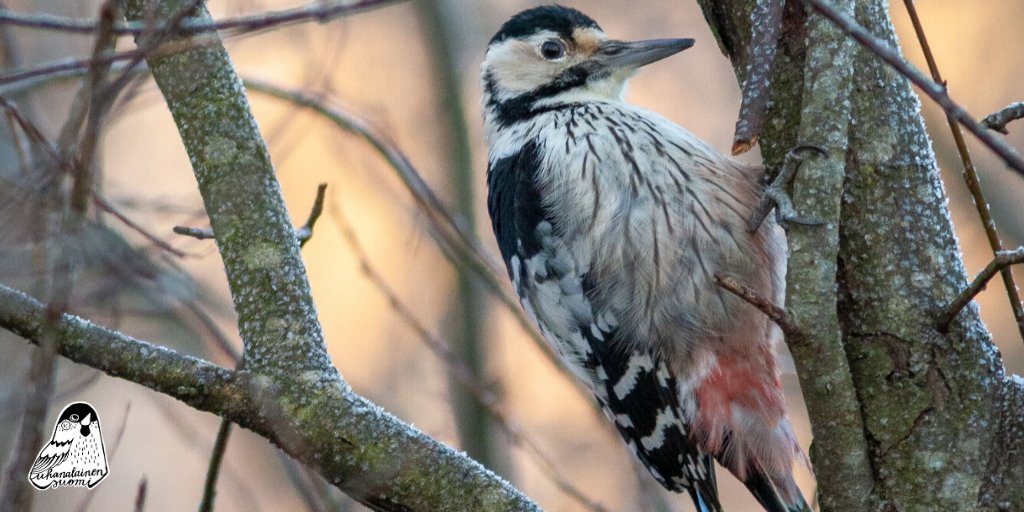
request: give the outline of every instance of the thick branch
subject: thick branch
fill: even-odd
[[[538,510],[535,506],[507,483],[472,460],[445,447],[339,385],[319,380],[316,375],[296,376],[308,392],[299,402],[273,398],[279,395],[276,385],[245,372],[235,372],[169,349],[138,340],[71,315],[63,315],[56,347],[62,356],[175,398],[197,409],[222,416],[269,439],[358,500],[377,510],[428,511],[483,511]],[[0,285],[0,326],[37,344],[45,331],[45,306],[19,291]]]
[[[942,185],[920,113],[920,103],[899,68],[890,67],[871,51],[859,50],[853,62],[832,58],[834,64],[853,70],[850,115],[830,119],[857,122],[846,127],[848,140],[841,210],[839,261],[832,287],[823,291],[828,300],[838,295],[839,324],[870,455],[874,495],[891,510],[977,510],[980,490],[993,498],[983,510],[1016,510],[1023,501],[1018,458],[1003,459],[1008,439],[1019,439],[1022,426],[1019,405],[1009,412],[1000,409],[1004,378],[1002,362],[974,307],[964,308],[945,336],[934,328],[934,313],[946,307],[967,283],[944,199]],[[814,139],[797,138],[796,131],[806,110],[805,52],[804,0],[787,1],[772,84],[772,104],[760,144],[769,169],[777,166],[788,148]],[[747,68],[750,31],[744,24],[756,0],[698,0],[739,75]],[[856,0],[856,18],[864,36],[878,42],[899,60],[894,31],[888,16],[889,3],[882,0]],[[816,428],[812,457],[826,444]],[[804,179],[815,170],[802,169],[795,193],[800,197]],[[797,226],[791,234],[791,243],[811,228]],[[821,502],[827,503],[831,488],[821,485]],[[832,134],[834,126],[825,122],[820,129],[823,135]],[[815,466],[816,475],[823,481],[827,466]],[[810,216],[816,212],[799,205],[799,213]],[[1009,464],[997,467],[990,463],[998,458]],[[798,278],[790,271],[790,291]],[[818,397],[827,401],[836,399],[827,393]],[[1004,427],[995,430],[1002,416]]]
[[[337,376],[326,352],[298,246],[267,149],[252,115],[241,83],[222,44],[216,44],[173,55],[147,57],[147,62],[174,118],[191,161],[223,260],[245,346],[246,368],[256,374],[267,374],[277,381],[284,381],[296,372],[311,371]],[[192,1],[161,2],[159,15],[162,19],[174,15]],[[145,17],[146,1],[127,1],[127,18],[139,20]],[[193,12],[197,21],[211,22],[204,6]]]
[[[140,384],[153,390],[176,398],[197,409],[232,416],[244,414],[244,393],[233,380],[231,371],[200,359],[178,353],[167,348],[131,338],[118,332],[98,326],[76,316],[64,315],[59,330],[58,353],[72,361],[100,370],[110,375]],[[45,305],[17,290],[0,285],[0,326],[38,345],[44,334],[45,324]]]
[[[820,225],[792,225],[788,238],[791,255],[788,268],[787,303],[792,320],[803,335],[805,343],[790,343],[815,438],[811,456],[817,472],[822,511],[866,511],[878,509],[872,498],[873,479],[860,409],[844,347],[838,318],[836,281],[839,246],[840,207],[848,145],[848,129],[855,45],[839,30],[819,16],[810,16],[807,21],[809,29],[803,100],[799,133],[800,142],[824,149],[829,158],[812,158],[805,161],[794,182],[794,207],[802,215],[819,219]],[[845,11],[853,13],[853,0],[844,0],[836,4]]]

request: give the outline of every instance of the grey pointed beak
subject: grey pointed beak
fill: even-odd
[[[695,40],[688,39],[660,39],[629,42],[610,40],[602,43],[590,59],[604,69],[605,73],[610,74],[620,70],[632,70],[665,58],[680,52],[694,45]]]

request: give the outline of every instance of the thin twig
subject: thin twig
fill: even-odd
[[[73,169],[67,162],[71,155],[60,155],[31,120],[24,117],[16,106],[0,95],[0,106],[6,110],[10,121],[18,126],[38,149],[42,150],[40,154],[48,158],[51,165],[66,173]],[[143,236],[159,248],[179,257],[188,256],[184,252],[174,248],[120,211],[109,201],[95,190],[89,190],[94,205],[101,210],[112,215],[129,228]],[[74,104],[73,108],[58,137],[58,147],[71,148],[77,146],[75,139],[81,123],[86,120],[87,110],[79,107],[91,103],[87,98],[89,90],[83,88]],[[53,175],[47,175],[39,180],[38,187],[44,187],[52,183]],[[97,139],[91,139],[85,146],[94,147]],[[107,95],[113,93],[108,89]],[[77,76],[80,72],[70,76]],[[108,102],[114,99],[108,98]]]
[[[316,197],[308,218],[305,224],[296,230],[296,236],[302,248],[312,237],[314,225],[322,214],[327,184],[322,183],[318,185]]]
[[[219,327],[216,322],[196,301],[188,300],[178,301],[184,309],[193,315],[202,327],[206,329],[212,339],[210,345],[219,350],[229,358],[237,365],[241,358],[241,353],[239,349],[234,346],[225,334]],[[190,321],[179,316],[178,318],[186,325],[194,325]]]
[[[959,125],[953,117],[947,114],[946,118],[952,133],[963,167],[963,178],[972,197],[986,234],[990,246],[994,254],[1001,252],[1004,248],[991,214],[988,202],[984,195],[978,174],[971,157]],[[936,84],[945,90],[946,82],[942,79],[919,17],[913,0],[904,0],[931,74]],[[1024,341],[1024,309],[1012,271],[1008,268],[1003,268],[1000,272],[1018,329],[1019,334]]]
[[[784,4],[784,0],[758,0],[751,14],[751,26],[752,30],[750,63],[743,86],[742,102],[731,151],[734,156],[749,151],[757,142],[765,119],[770,92],[770,76],[775,57]]]
[[[1015,102],[1000,110],[986,117],[981,121],[981,125],[985,127],[999,132],[1003,134],[1009,134],[1006,125],[1010,122],[1019,119],[1024,118],[1024,102]]]
[[[71,71],[88,69],[93,63],[103,63],[110,64],[127,61],[133,61],[139,57],[153,56],[157,57],[178,54],[201,48],[214,46],[219,43],[219,39],[213,36],[198,35],[186,40],[166,42],[154,49],[144,48],[130,50],[82,59],[68,59],[44,64],[20,71],[16,71],[0,76],[0,85],[6,85],[18,83],[23,81]]]
[[[92,196],[93,204],[101,210],[112,215],[125,225],[142,236],[161,249],[175,256],[184,258],[188,255],[185,252],[173,247],[167,242],[146,230],[143,226],[134,221],[125,214],[117,209],[111,202],[97,192],[93,191]]]
[[[342,109],[328,106],[325,99],[302,91],[292,91],[263,81],[248,79],[243,81],[249,91],[265,94],[310,110],[325,117],[341,129],[355,134],[369,143],[395,171],[415,200],[415,204],[431,223],[432,234],[451,264],[467,265],[472,268],[542,350],[555,362],[556,357],[549,346],[542,340],[513,297],[508,293],[507,285],[494,277],[505,272],[487,253],[475,236],[461,228],[463,224],[457,220],[440,201],[404,154],[364,120]],[[19,125],[26,127],[16,109],[4,98],[3,94],[14,95],[60,80],[81,76],[83,69],[70,68],[0,88],[0,106],[8,107]],[[177,226],[175,233],[200,239],[214,238],[211,230]],[[35,136],[30,133],[30,138],[45,140],[41,135]],[[115,65],[115,69],[125,69],[121,66]],[[136,68],[135,73],[146,71]]]
[[[319,1],[295,8],[247,15],[215,21],[186,18],[174,32],[178,34],[191,34],[216,30],[234,29],[240,31],[261,30],[282,25],[312,21],[324,23],[340,16],[354,14],[400,2],[404,0],[364,0],[355,4],[342,0],[335,1]],[[95,32],[98,21],[76,19],[47,14],[31,14],[19,13],[5,9],[0,9],[0,23],[22,27],[58,31],[64,33],[79,33],[86,34]],[[112,31],[117,35],[140,35],[147,31],[146,22],[132,21],[123,21],[113,24]],[[162,22],[155,29],[164,30],[174,24]]]
[[[212,512],[216,491],[216,485],[224,455],[230,435],[231,429],[231,422],[222,418],[216,437],[209,463],[208,470],[206,476],[202,498],[198,510],[201,512]]]
[[[54,400],[58,402],[64,401],[75,395],[83,392],[96,383],[102,373],[94,370],[82,374],[85,376],[70,382],[64,382],[55,391],[54,396]],[[17,419],[17,416],[21,414],[21,407],[26,398],[24,395],[12,395],[0,405],[0,422],[10,423]]]
[[[14,114],[7,110],[5,117],[8,123],[8,128],[11,134],[11,144],[14,148],[18,157],[20,177],[24,178],[29,175],[29,165],[28,150],[23,143],[23,139],[19,133],[17,121],[14,118]]]
[[[147,480],[145,476],[139,481],[139,483],[134,504],[134,512],[143,512],[145,504],[147,492]]]
[[[446,142],[440,152],[445,165],[454,209],[466,230],[476,232],[475,212],[478,205],[475,183],[480,175],[473,162],[469,132],[458,56],[464,43],[465,27],[461,7],[443,0],[422,0],[415,3],[424,31],[440,107],[434,126]],[[490,308],[478,279],[473,271],[464,265],[455,268],[455,287],[452,291],[448,315],[453,319],[449,323],[448,338],[457,357],[481,380],[488,374],[489,345],[483,324]],[[494,432],[486,413],[455,383],[450,387],[452,406],[461,447],[482,464],[499,472],[507,465],[494,438]]]
[[[4,108],[9,116],[29,139],[34,146],[43,146],[45,156],[50,156],[53,162],[51,163],[57,163],[58,158],[54,149],[47,139],[33,122],[23,115],[16,105],[0,94],[0,107]],[[81,76],[84,69],[74,75],[75,77]]]
[[[71,166],[65,162],[71,155],[62,157],[46,139],[32,121],[24,117],[16,106],[0,95],[0,104],[7,112],[9,121],[18,126],[34,145],[36,149],[43,150],[38,153],[48,158],[50,164],[64,172],[70,172]],[[93,204],[101,210],[112,215],[119,221],[132,230],[138,233],[161,249],[179,257],[187,257],[186,253],[171,246],[120,211],[108,200],[96,191],[91,189],[90,193]],[[88,112],[74,107],[58,138],[59,147],[71,148],[76,145],[74,139],[78,128]],[[36,190],[51,185],[53,178],[53,174],[39,178]],[[80,95],[74,105],[85,105],[89,103]],[[70,76],[77,76],[80,72]]]
[[[367,121],[352,113],[340,108],[329,105],[330,101],[320,95],[311,94],[300,90],[290,90],[259,80],[245,78],[244,83],[247,90],[264,94],[310,110],[326,118],[340,128],[358,136],[370,144],[390,165],[397,173],[403,184],[412,195],[418,207],[442,232],[450,230],[457,245],[471,247],[474,253],[469,256],[495,273],[504,273],[503,269],[493,260],[484,256],[486,253],[474,235],[464,228],[464,222],[453,215],[424,180],[416,168],[395,144]]]
[[[117,77],[110,80],[109,90],[114,94],[128,84],[128,81],[132,79],[132,70],[141,63],[150,57],[153,52],[162,45],[172,39],[178,27],[183,20],[202,6],[205,0],[192,0],[191,3],[187,3],[165,21],[164,28],[155,29],[156,20],[147,25],[147,29],[136,38],[137,46],[136,55],[131,58],[126,67]],[[112,63],[106,63],[108,68]]]
[[[797,328],[791,322],[785,310],[759,294],[755,291],[740,283],[732,277],[715,273],[714,278],[716,284],[762,312],[781,328],[784,334],[789,336],[797,332]]]
[[[802,0],[810,7],[836,25],[860,44],[874,53],[914,84],[941,107],[947,114],[955,119],[972,133],[985,145],[998,155],[1012,169],[1019,174],[1024,175],[1024,159],[1008,144],[994,136],[978,124],[960,105],[953,101],[944,88],[935,83],[915,67],[900,56],[899,52],[887,43],[874,36],[851,18],[837,11],[825,0]]]
[[[214,239],[215,235],[211,229],[198,228],[183,226],[173,226],[173,232],[180,235],[187,236],[201,240]]]
[[[995,257],[955,299],[943,312],[939,317],[937,325],[941,331],[946,331],[951,323],[959,313],[979,292],[985,288],[988,282],[995,274],[1004,270],[1008,270],[1010,266],[1017,264],[1024,263],[1024,246],[1013,250],[997,252]]]
[[[303,226],[295,229],[295,235],[301,247],[312,238],[313,229],[317,221],[322,214],[327,184],[322,183],[318,185],[317,194],[306,222]],[[173,232],[180,235],[187,236],[201,240],[215,239],[215,235],[211,229],[189,227],[185,226],[173,226]]]

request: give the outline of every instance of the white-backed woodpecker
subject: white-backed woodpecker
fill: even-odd
[[[524,309],[577,377],[588,385],[626,443],[660,483],[670,490],[689,493],[699,511],[721,511],[712,457],[743,482],[768,512],[809,511],[792,475],[793,463],[807,463],[786,414],[776,352],[782,333],[764,314],[714,284],[715,273],[732,277],[780,306],[784,300],[786,244],[783,232],[772,218],[751,233],[746,225],[764,190],[762,168],[733,161],[673,122],[621,100],[626,80],[640,67],[690,48],[693,39],[666,39],[626,42],[609,39],[594,20],[572,8],[545,6],[521,12],[505,23],[491,40],[482,67],[484,124],[489,151],[488,206],[498,245]]]

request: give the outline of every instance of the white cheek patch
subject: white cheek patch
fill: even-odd
[[[545,41],[559,36],[555,33],[545,31],[524,40],[507,40],[491,48],[484,63],[484,69],[490,73],[502,90],[515,93],[527,92],[534,89],[540,84],[545,84],[554,80],[565,67],[565,61],[548,61],[541,57],[537,48]]]

